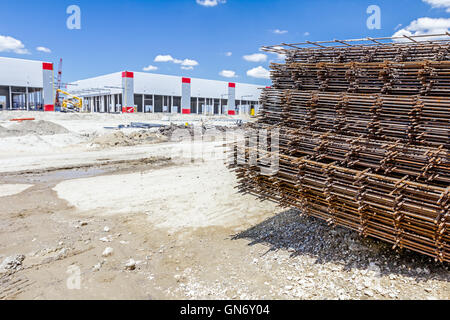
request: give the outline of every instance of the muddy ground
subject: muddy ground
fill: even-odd
[[[103,126],[120,123],[125,120],[92,115],[76,115],[76,121],[66,116],[35,114],[41,120],[50,121],[67,129],[69,133],[36,132],[7,137],[0,149],[0,263],[10,262],[0,274],[0,299],[450,299],[450,274],[448,265],[406,250],[392,250],[390,245],[371,239],[364,239],[354,232],[331,227],[316,219],[303,216],[299,211],[278,208],[275,204],[237,193],[235,178],[222,161],[198,158],[187,161],[178,157],[177,148],[183,145],[162,139],[160,135],[143,135],[139,143],[110,143],[94,144],[110,134]],[[167,124],[163,118],[136,118],[131,119]],[[218,151],[219,145],[207,141],[203,146]],[[3,113],[1,127],[8,127],[7,114]],[[193,124],[207,120],[193,117],[187,119]],[[23,144],[28,139],[35,143],[27,149]],[[125,131],[128,136],[137,133]]]

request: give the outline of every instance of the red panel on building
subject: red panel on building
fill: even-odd
[[[51,63],[43,63],[43,69],[46,70],[53,70],[53,64]]]
[[[44,111],[46,112],[55,111],[54,106],[55,105],[45,105],[44,107]]]
[[[232,88],[236,88],[236,83],[229,83],[229,87]]]
[[[135,108],[133,107],[123,107],[122,109],[122,113],[133,113],[135,112]]]
[[[189,83],[190,84],[191,83],[191,79],[189,78],[182,78],[182,83]]]
[[[228,113],[228,115],[236,115],[236,114],[235,110],[229,110]]]
[[[134,78],[134,73],[132,72],[126,72],[128,71],[122,73],[122,78]]]
[[[189,109],[182,109],[182,114],[190,114],[191,112],[191,110]]]

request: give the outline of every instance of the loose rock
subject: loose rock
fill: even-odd
[[[22,264],[25,259],[25,255],[19,255],[16,255],[8,257],[0,264],[0,270],[17,270],[21,268],[22,266]]]
[[[103,251],[102,256],[104,257],[108,257],[112,255],[114,251],[113,248],[109,247],[108,247]]]
[[[131,259],[126,263],[125,268],[127,270],[135,270],[136,266],[136,261],[133,259]]]

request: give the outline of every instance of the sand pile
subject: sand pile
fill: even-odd
[[[144,144],[152,144],[164,142],[168,142],[168,139],[162,135],[158,133],[143,130],[135,132],[128,134],[128,135],[121,131],[117,131],[113,133],[104,135],[96,138],[91,142],[94,144],[103,147],[126,146],[132,146]]]
[[[18,123],[13,125],[8,128],[0,128],[0,136],[5,137],[22,136],[31,134],[43,136],[46,135],[52,135],[69,133],[69,130],[55,123],[48,121],[41,120],[37,121],[26,121]]]

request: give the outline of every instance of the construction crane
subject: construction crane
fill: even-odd
[[[67,97],[67,99],[64,99],[62,103],[61,110],[61,111],[66,112],[79,112],[82,110],[83,106],[83,99],[60,89],[57,89],[57,95],[61,94]]]
[[[58,90],[61,90],[62,80],[62,62],[63,62],[62,58],[60,58],[58,70],[57,83],[57,90],[55,100],[55,107],[56,109],[60,109],[61,107],[61,103],[59,94]]]

